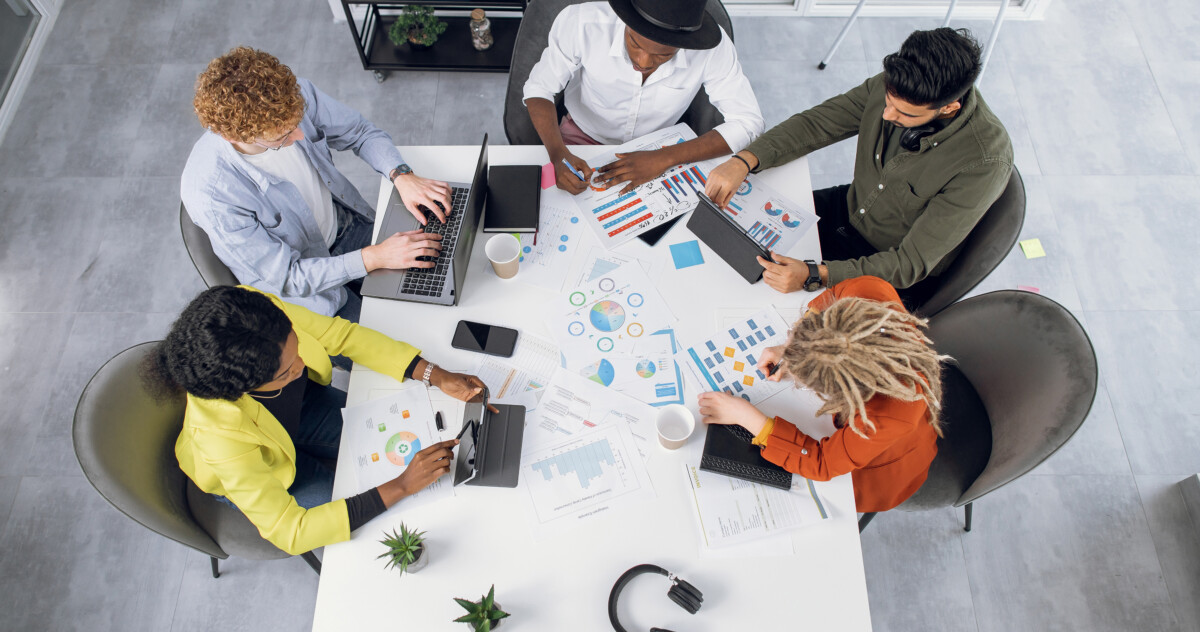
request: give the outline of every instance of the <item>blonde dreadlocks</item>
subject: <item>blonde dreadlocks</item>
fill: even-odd
[[[867,438],[866,429],[875,431],[875,425],[867,415],[865,403],[878,394],[904,401],[924,400],[928,407],[928,420],[938,435],[942,435],[939,415],[941,404],[940,362],[950,357],[937,355],[922,330],[926,325],[926,321],[881,302],[858,298],[842,298],[820,313],[804,317],[795,325],[785,346],[781,365],[799,385],[813,389],[825,402],[816,415],[833,414],[841,416],[853,432]]]

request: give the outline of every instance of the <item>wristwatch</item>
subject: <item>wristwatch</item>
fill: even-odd
[[[422,378],[421,378],[424,385],[428,387],[431,386],[431,378],[433,370],[438,366],[432,362],[426,361],[427,363]]]
[[[399,176],[413,173],[413,170],[406,163],[402,163],[393,168],[389,173],[389,180],[394,181]]]
[[[819,270],[819,265],[814,260],[804,260],[808,267],[808,276],[804,283],[803,290],[810,292],[815,292],[821,288],[821,280]]]

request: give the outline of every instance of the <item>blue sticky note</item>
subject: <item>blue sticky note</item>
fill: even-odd
[[[697,241],[692,240],[671,245],[670,249],[676,269],[681,269],[705,263]]]

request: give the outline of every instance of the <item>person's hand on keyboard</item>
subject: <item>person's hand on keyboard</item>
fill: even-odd
[[[442,235],[427,233],[420,229],[410,231],[400,232],[389,237],[379,244],[364,247],[361,251],[363,262],[368,272],[379,269],[433,268],[442,248]]]
[[[699,410],[703,422],[707,424],[740,425],[756,437],[767,423],[767,417],[747,400],[726,393],[713,391],[700,394],[698,398]]]
[[[451,189],[447,183],[420,177],[412,173],[397,175],[394,181],[394,185],[407,209],[424,226],[427,222],[426,214],[421,207],[425,207],[441,222],[446,222],[447,210],[452,207],[450,199]]]

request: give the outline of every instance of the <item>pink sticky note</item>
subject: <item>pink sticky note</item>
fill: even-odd
[[[553,166],[551,163],[547,163],[542,167],[541,178],[541,188],[546,189],[555,185],[556,181],[555,171]]]
[[[1020,290],[1035,293],[1040,293],[1039,288],[1031,286],[1021,285],[1016,285],[1017,289]]]

